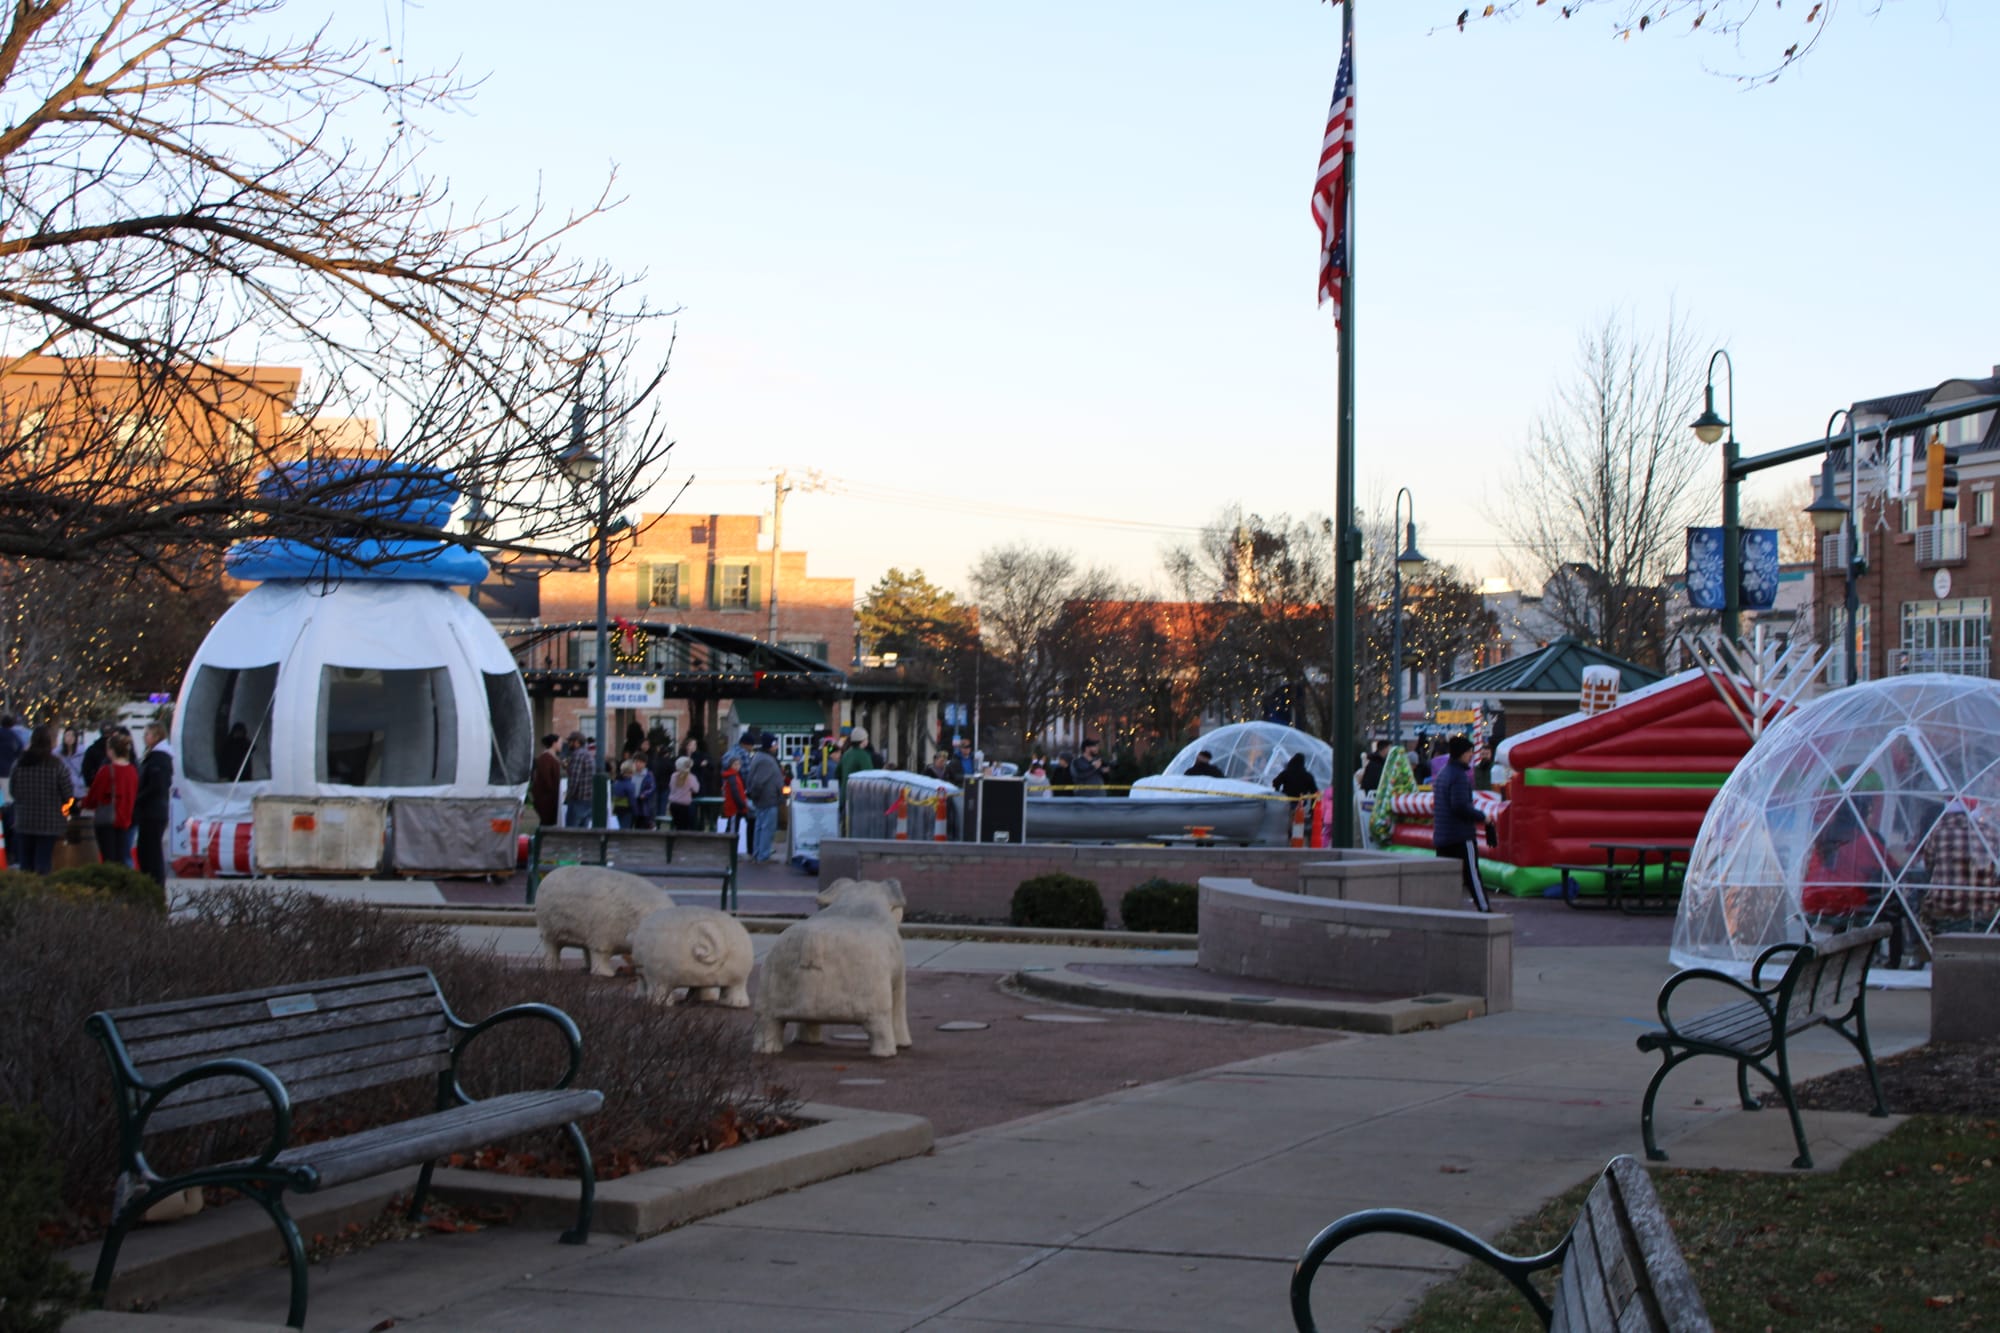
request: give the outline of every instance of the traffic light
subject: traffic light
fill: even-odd
[[[1953,510],[1956,506],[1959,475],[1955,465],[1959,458],[1959,450],[1933,441],[1926,446],[1924,509],[1931,511]]]

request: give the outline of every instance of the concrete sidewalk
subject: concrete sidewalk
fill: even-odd
[[[1351,1209],[1395,1204],[1435,1212],[1488,1235],[1622,1153],[1640,1154],[1638,1103],[1656,1061],[1634,1050],[1669,968],[1659,947],[1566,947],[1518,953],[1515,1011],[1412,1036],[1347,1038],[1140,1088],[943,1141],[932,1154],[767,1199],[634,1245],[601,1239],[581,1253],[521,1229],[382,1247],[314,1269],[311,1328],[367,1330],[393,1318],[398,1329],[924,1330],[941,1333],[1018,1329],[1265,1330],[1286,1327],[1290,1264],[1319,1227]],[[1792,1152],[1784,1115],[1734,1110],[1732,1065],[1699,1060],[1677,1071],[1661,1096],[1661,1135],[1677,1166],[1788,1167]],[[1322,1328],[1385,1329],[1452,1260],[1447,1253],[1386,1237],[1345,1249],[1317,1284]],[[274,1322],[282,1312],[282,1277],[268,1270],[164,1311],[182,1316]],[[1925,1040],[1928,996],[1878,991],[1869,999],[1876,1049],[1884,1055]],[[912,942],[913,964],[969,971],[1017,967],[1040,956],[1031,947]],[[1822,1170],[1883,1131],[1888,1121],[1806,1114]],[[1850,1049],[1823,1031],[1799,1044],[1800,1077],[1853,1063]]]

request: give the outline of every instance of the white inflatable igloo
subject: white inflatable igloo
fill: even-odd
[[[332,555],[286,539],[245,541],[229,549],[224,564],[236,578],[261,581],[218,619],[189,665],[172,720],[181,798],[196,851],[222,870],[275,873],[324,869],[367,873],[389,852],[389,868],[405,872],[494,872],[515,865],[515,829],[535,750],[529,701],[517,664],[485,616],[453,588],[483,581],[489,569],[483,556],[439,540],[354,538]],[[261,483],[268,494],[308,485],[337,492],[320,503],[442,528],[458,494],[447,475],[359,461],[303,462],[271,473]]]
[[[1303,731],[1282,724],[1260,721],[1232,724],[1217,728],[1185,746],[1167,765],[1163,777],[1183,775],[1201,750],[1209,750],[1214,763],[1230,778],[1249,782],[1267,790],[1295,753],[1305,755],[1307,768],[1323,791],[1333,784],[1332,746]]]
[[[1955,675],[1915,675],[1859,684],[1827,694],[1784,718],[1767,732],[1729,777],[1710,808],[1690,858],[1671,954],[1676,966],[1707,966],[1746,978],[1756,956],[1773,943],[1806,940],[1882,919],[1898,923],[1900,971],[1878,965],[1873,975],[1886,985],[1927,984],[1930,936],[1938,930],[1988,930],[2000,915],[2000,681]]]
[[[334,584],[270,581],[251,590],[221,617],[191,662],[173,724],[188,814],[201,819],[247,819],[256,796],[521,798],[534,753],[528,702],[516,663],[485,617],[465,597],[433,582],[374,582],[350,577]]]

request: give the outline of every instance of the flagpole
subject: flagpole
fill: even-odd
[[[1337,541],[1332,688],[1333,794],[1332,846],[1342,848],[1357,846],[1356,810],[1353,798],[1353,766],[1358,754],[1355,725],[1356,669],[1356,566],[1361,554],[1362,535],[1355,525],[1354,362],[1356,263],[1354,237],[1356,153],[1345,154],[1345,250],[1337,338],[1337,389],[1339,401],[1336,444],[1335,532]],[[1343,49],[1348,53],[1350,90],[1358,88],[1352,49],[1354,0],[1343,0]]]

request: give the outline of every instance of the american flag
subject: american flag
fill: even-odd
[[[1345,34],[1312,202],[1312,212],[1322,236],[1319,293],[1320,305],[1333,301],[1337,329],[1343,284],[1348,264],[1348,159],[1354,148],[1355,130],[1350,28]]]

